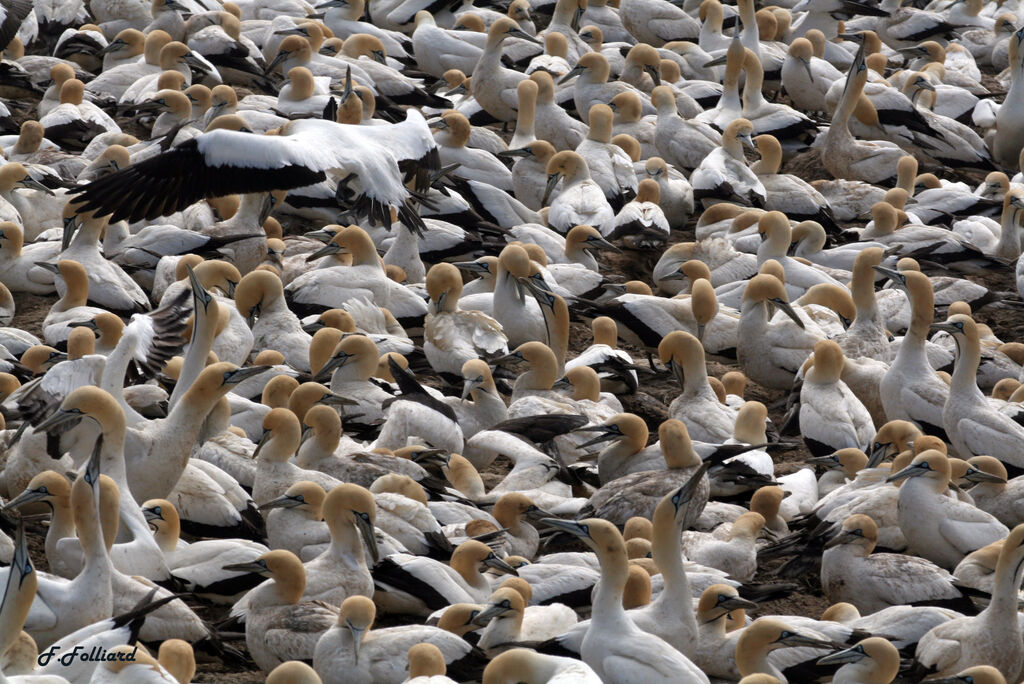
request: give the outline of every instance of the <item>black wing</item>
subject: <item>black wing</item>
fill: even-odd
[[[300,187],[317,183],[326,179],[326,174],[294,163],[273,168],[210,166],[198,147],[198,138],[193,138],[168,151],[97,179],[73,191],[84,204],[81,211],[97,211],[97,215],[111,214],[110,222],[150,220],[182,210],[200,200],[234,194],[242,194]]]

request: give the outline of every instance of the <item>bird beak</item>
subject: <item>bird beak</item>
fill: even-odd
[[[675,378],[680,386],[685,386],[685,371],[684,367],[673,359],[670,359],[666,364],[668,368]]]
[[[465,262],[453,262],[454,266],[461,270],[477,273],[490,273],[489,268],[486,262],[470,261]]]
[[[831,468],[839,467],[841,465],[834,453],[829,455],[809,458],[805,462],[809,464],[818,465],[822,465]]]
[[[1005,478],[982,471],[972,466],[968,470],[965,475],[965,479],[971,482],[978,483],[988,482],[989,483],[999,483],[1004,484],[1008,482]]]
[[[38,261],[33,264],[39,267],[54,274],[59,274],[59,269],[56,263],[44,262]]]
[[[576,537],[583,539],[589,539],[589,534],[579,522],[575,521],[552,517],[540,519],[540,522],[550,527],[569,533]]]
[[[333,371],[344,366],[351,355],[345,352],[341,352],[338,356],[333,357],[327,361],[323,367],[316,376],[317,378],[324,377]]]
[[[621,433],[615,431],[611,426],[599,425],[587,426],[575,429],[573,432],[595,432],[600,433],[596,437],[580,445],[580,448],[584,448],[598,444],[615,440],[622,436]]]
[[[812,84],[814,81],[814,79],[810,60],[806,59],[801,60],[811,82]]]
[[[460,398],[464,401],[471,395],[472,391],[476,389],[482,385],[482,381],[481,382],[474,378],[464,380],[463,390]]]
[[[704,63],[703,68],[708,68],[716,66],[724,65],[727,60],[727,55],[724,53],[717,57]]]
[[[492,553],[482,562],[487,566],[494,569],[503,574],[518,576],[518,571],[509,564]]]
[[[67,217],[63,222],[62,243],[62,250],[66,250],[70,244],[76,231],[78,226],[77,223],[76,216]]]
[[[700,485],[705,474],[711,466],[711,462],[704,462],[694,473],[687,482],[671,494],[671,499],[677,511],[683,508],[693,497]]]
[[[591,236],[586,240],[587,248],[594,247],[592,248],[609,250],[618,253],[622,253],[622,250],[606,239],[602,237],[597,237]]]
[[[164,520],[163,516],[156,512],[154,509],[146,507],[146,508],[141,509],[147,522],[150,522],[158,520]]]
[[[254,377],[272,368],[271,366],[251,366],[238,368],[227,373],[224,380],[224,384],[238,384],[249,378]]]
[[[358,513],[355,516],[356,526],[359,530],[372,559],[375,565],[379,559],[379,553],[374,526],[368,517]]]
[[[320,249],[307,256],[306,263],[309,263],[325,256],[335,254],[344,253],[346,250],[336,243],[331,242]]]
[[[273,434],[271,430],[264,429],[252,455],[252,459],[257,459],[262,449],[272,438]]]
[[[833,647],[833,642],[812,637],[800,634],[791,634],[780,641],[788,646],[803,646],[825,648],[829,648]]]
[[[859,650],[856,646],[844,650],[838,651],[822,658],[817,661],[817,665],[842,664],[853,663],[858,662],[867,656],[863,650]]]
[[[566,83],[585,71],[585,67],[577,65],[566,74],[563,78],[559,80],[559,86]]]
[[[42,192],[50,196],[55,196],[54,192],[40,182],[30,177],[27,177],[17,183],[20,186],[29,189],[34,189]]]
[[[47,432],[51,432],[60,426],[72,423],[76,423],[84,418],[84,414],[77,410],[71,411],[60,408],[52,414],[35,428],[35,432],[40,433]]]
[[[482,626],[486,626],[492,618],[505,614],[510,609],[500,604],[489,604],[485,609],[477,614],[471,621],[472,624]]]
[[[542,45],[542,43],[534,37],[522,30],[517,28],[513,28],[508,34],[508,35],[520,38],[536,45]]]
[[[258,510],[263,511],[279,508],[293,508],[302,505],[304,502],[295,497],[287,495],[283,495],[258,506]]]
[[[796,325],[802,329],[806,326],[789,303],[781,299],[772,300]]]
[[[898,279],[900,275],[900,272],[894,269],[891,269],[887,267],[876,265],[877,266],[872,266],[873,270],[886,277],[894,281],[898,286]]]
[[[542,200],[542,206],[547,204],[551,194],[554,190],[562,176],[562,173],[557,173],[549,174]]]
[[[14,510],[21,506],[46,498],[47,494],[31,489],[24,489],[20,494],[3,505],[3,510]]]
[[[287,59],[290,55],[290,53],[286,51],[279,51],[277,55],[273,59],[267,66],[265,72],[269,74],[276,67]]]
[[[847,531],[841,531],[825,543],[824,548],[828,549],[836,547],[846,543],[858,537],[859,536]]]
[[[920,464],[913,464],[890,476],[886,480],[886,482],[894,482],[909,478],[920,476],[926,473],[926,469]]]
[[[520,157],[521,158],[530,157],[532,153],[529,148],[525,147],[509,150],[505,150],[498,152],[496,156],[503,159]]]
[[[105,56],[105,55],[120,49],[127,44],[123,41],[119,39],[111,42],[106,46],[101,49],[98,53],[99,56]]]
[[[953,334],[958,331],[954,324],[946,322],[942,322],[938,323],[934,323],[930,325],[930,330],[940,331],[944,331]]]
[[[267,568],[258,561],[249,561],[247,562],[236,563],[222,566],[223,570],[251,573],[262,574],[266,572]]]
[[[658,68],[652,65],[646,65],[644,69],[650,76],[654,82],[655,86],[661,86],[661,81],[660,72]]]
[[[353,641],[353,653],[355,662],[358,663],[359,651],[361,646],[361,642],[365,632],[365,629],[355,627],[351,622],[346,621],[346,627],[350,630]]]
[[[359,405],[357,401],[350,399],[334,393],[325,394],[317,403],[335,406],[352,406]]]
[[[753,610],[758,608],[758,604],[754,602],[742,598],[742,597],[737,596],[735,597],[731,597],[719,603],[717,607],[726,609],[730,611],[739,609],[748,610]]]

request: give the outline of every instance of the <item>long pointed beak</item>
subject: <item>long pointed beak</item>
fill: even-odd
[[[971,466],[965,475],[966,480],[976,483],[981,483],[985,482],[992,483],[999,483],[1004,484],[1008,482],[1005,478],[982,471]]]
[[[278,53],[266,67],[265,72],[269,74],[271,72],[279,65],[285,61],[290,55],[290,52],[283,51]]]
[[[305,261],[308,263],[325,256],[335,254],[341,253],[345,250],[335,243],[329,243],[322,248],[308,255]]]
[[[901,274],[898,270],[888,268],[880,265],[875,265],[877,266],[872,266],[872,269],[884,276],[894,281],[898,280]]]
[[[804,329],[805,325],[791,305],[783,299],[776,299],[773,303],[777,305],[796,325],[802,329]]]
[[[824,546],[825,549],[829,549],[846,543],[857,536],[847,531],[842,531],[827,541]]]
[[[348,353],[343,353],[333,357],[327,361],[318,373],[316,377],[325,377],[338,368],[342,367],[346,364],[349,357]]]
[[[355,627],[351,623],[346,621],[346,627],[350,630],[353,641],[353,653],[355,662],[358,663],[362,639],[365,633],[365,629]]]
[[[357,527],[375,565],[379,559],[379,549],[377,543],[374,527],[368,516],[364,516],[364,514],[356,514],[355,517]]]
[[[54,274],[59,274],[59,269],[56,263],[38,261],[34,262],[34,265],[39,267]]]
[[[62,251],[67,249],[71,242],[78,226],[75,217],[69,217],[63,221],[62,244]]]
[[[729,609],[729,611],[742,609],[743,610],[753,610],[758,608],[758,604],[738,596],[734,597],[731,597],[719,603],[717,607]]]
[[[55,194],[52,190],[33,178],[27,177],[18,183],[23,187],[40,191],[50,196],[55,196]]]
[[[279,508],[293,508],[302,505],[304,502],[295,497],[286,495],[283,495],[274,499],[259,505],[257,510],[264,511]]]
[[[831,468],[839,467],[841,465],[834,453],[826,456],[813,457],[806,459],[804,463],[816,465],[822,465]]]
[[[518,571],[505,561],[499,558],[492,553],[492,555],[483,561],[484,565],[494,569],[501,573],[514,576],[518,576]]]
[[[671,499],[677,511],[685,506],[691,500],[698,489],[706,472],[711,468],[711,462],[704,462],[694,473],[687,482],[671,494]]]
[[[56,411],[36,426],[35,431],[39,433],[49,432],[62,425],[81,420],[84,416],[79,412],[68,411],[61,408]]]
[[[230,564],[222,566],[223,570],[263,574],[268,569],[257,561],[249,561],[240,563]]]
[[[480,612],[471,620],[472,624],[483,626],[485,626],[489,623],[491,619],[507,613],[509,609],[502,605],[498,604],[489,604],[485,609]]]
[[[685,386],[685,371],[684,367],[673,359],[670,359],[666,364],[681,387]]]
[[[334,393],[330,393],[323,396],[317,403],[334,406],[354,406],[359,405],[357,401]]]
[[[539,521],[548,526],[568,533],[580,538],[589,538],[589,534],[579,522],[571,520],[567,520],[551,517],[553,518],[544,518]]]
[[[857,650],[855,647],[835,652],[818,660],[817,664],[821,665],[853,663],[858,662],[867,656],[862,650]]]
[[[812,637],[800,634],[791,634],[782,641],[789,646],[803,646],[825,648],[829,648],[833,647],[833,642]]]
[[[556,173],[554,174],[549,174],[541,204],[542,206],[547,205],[549,199],[556,186],[561,178],[561,173]]]
[[[925,469],[919,464],[913,464],[894,474],[889,476],[885,481],[889,483],[899,481],[905,479],[919,476],[925,474]]]
[[[580,445],[580,448],[584,448],[595,445],[600,444],[618,439],[621,435],[615,433],[610,431],[607,431]]]
[[[559,80],[558,84],[561,85],[566,83],[582,73],[586,69],[578,65],[572,69],[564,76]]]
[[[661,81],[660,72],[658,67],[648,65],[644,67],[644,69],[652,79],[656,87],[657,86],[661,86]]]
[[[226,384],[238,384],[249,378],[254,377],[272,368],[273,367],[260,365],[261,366],[252,366],[242,367],[230,372],[223,382]]]
[[[26,489],[17,496],[1,507],[5,510],[14,510],[21,506],[38,501],[46,497],[46,494],[36,490]]]
[[[272,431],[265,429],[262,433],[260,438],[255,447],[252,457],[254,460],[257,459],[264,446],[272,439],[273,435]]]
[[[947,332],[951,334],[957,332],[957,328],[953,324],[945,322],[938,323],[934,323],[929,326],[931,330],[939,331],[943,331]]]
[[[621,249],[603,237],[592,237],[587,239],[586,244],[587,247],[591,247],[608,250],[618,253],[622,253]]]
[[[524,147],[510,150],[505,150],[498,152],[496,156],[503,159],[510,158],[524,158],[530,156],[532,153],[529,148]]]

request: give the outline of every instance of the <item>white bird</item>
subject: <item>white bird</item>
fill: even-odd
[[[955,586],[951,574],[926,560],[903,554],[872,553],[877,542],[878,526],[868,515],[858,514],[844,520],[838,532],[827,544],[822,559],[821,580],[827,599],[831,602],[848,602],[864,613],[872,613],[890,607],[927,601],[931,605],[947,604],[952,609],[964,598],[960,589]]]
[[[889,477],[889,481],[908,479],[899,489],[898,519],[908,545],[908,550],[946,568],[954,568],[967,554],[1007,535],[1007,528],[994,517],[970,504],[944,495],[950,480],[950,468],[948,458],[940,452],[928,450],[918,455],[909,466]]]
[[[764,207],[767,196],[765,187],[748,166],[743,155],[742,144],[753,147],[753,141],[751,136],[754,131],[753,125],[745,119],[737,118],[727,125],[722,136],[722,144],[705,157],[691,176],[690,181],[694,191],[694,199],[702,201],[705,208],[719,202],[728,201],[734,202],[747,206]]]
[[[641,630],[629,620],[622,606],[622,596],[628,573],[625,544],[620,533],[612,524],[604,520],[592,518],[577,522],[548,518],[547,524],[576,536],[596,552],[601,563],[602,580],[595,590],[591,625],[581,645],[581,657],[608,684],[624,684],[641,679],[652,682],[709,682],[707,676],[691,661],[658,637]]]

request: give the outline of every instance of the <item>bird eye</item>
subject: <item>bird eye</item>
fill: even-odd
[[[161,507],[159,506],[157,506],[152,509],[155,514],[157,515],[161,515]]]
[[[36,491],[38,493],[46,494],[49,492],[48,491],[45,485],[44,486],[40,486]]]
[[[297,502],[304,503],[305,501],[303,495],[299,494],[294,497]]]

